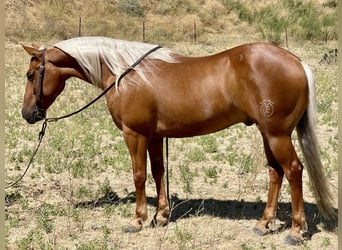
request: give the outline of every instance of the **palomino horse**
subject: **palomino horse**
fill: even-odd
[[[292,224],[290,232],[285,241],[291,244],[297,244],[303,240],[302,230],[306,230],[302,185],[302,177],[303,165],[298,158],[291,140],[292,131],[296,128],[308,171],[313,192],[316,198],[318,207],[323,216],[328,217],[336,216],[332,204],[333,198],[330,193],[322,169],[315,132],[315,116],[316,96],[313,76],[308,66],[297,57],[284,49],[265,43],[255,43],[242,45],[215,55],[202,57],[186,57],[175,53],[165,48],[143,43],[124,41],[101,37],[81,37],[60,42],[48,49],[40,49],[22,46],[32,56],[27,74],[27,82],[23,105],[22,114],[28,123],[34,123],[45,118],[46,111],[65,87],[65,81],[71,77],[76,77],[104,89],[116,83],[105,95],[109,111],[116,125],[122,132],[131,157],[136,195],[136,208],[135,215],[128,225],[127,231],[134,232],[141,230],[147,217],[147,207],[145,190],[147,151],[150,157],[152,173],[156,184],[157,196],[157,211],[151,224],[158,225],[168,224],[169,206],[164,186],[163,137],[177,138],[201,135],[215,132],[241,122],[247,125],[256,124],[262,135],[269,168],[270,183],[268,197],[264,213],[254,229],[257,234],[264,235],[269,232],[268,225],[275,219],[279,194],[284,174],[288,180],[291,188],[292,212]],[[140,62],[134,63],[146,52],[151,52]],[[124,72],[129,67],[130,73]]]

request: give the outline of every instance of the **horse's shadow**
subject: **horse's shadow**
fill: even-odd
[[[262,215],[265,206],[265,202],[255,202],[240,200],[220,200],[209,198],[211,199],[180,199],[176,196],[171,196],[171,208],[170,221],[174,222],[178,220],[195,216],[207,215],[220,218],[236,220],[249,219],[259,219]],[[309,231],[306,234],[306,238],[311,239],[312,236],[320,231],[317,225],[322,224],[324,229],[331,232],[336,232],[338,224],[337,219],[331,220],[326,220],[320,215],[316,204],[305,202],[304,205],[305,213]],[[131,203],[135,203],[135,193],[133,192],[128,194],[121,199],[115,192],[111,191],[104,196],[96,200],[80,202],[74,205],[79,208],[101,207],[107,204],[110,205],[115,205]],[[291,204],[281,202],[278,204],[277,219],[280,220],[282,225],[281,230],[285,230],[291,226]],[[155,206],[157,202],[156,198],[147,197],[147,204]],[[339,212],[335,208],[336,213]]]

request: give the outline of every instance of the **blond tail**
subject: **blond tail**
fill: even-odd
[[[305,159],[307,171],[309,175],[310,182],[313,193],[316,199],[318,208],[323,216],[328,219],[335,218],[337,214],[332,206],[334,199],[329,189],[327,181],[323,171],[323,168],[319,154],[318,141],[315,133],[316,113],[316,92],[313,74],[308,65],[302,62],[303,67],[306,74],[309,91],[309,101],[307,109],[296,128],[301,148]]]

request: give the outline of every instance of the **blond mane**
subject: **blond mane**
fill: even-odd
[[[101,59],[103,60],[112,73],[118,77],[119,76],[138,59],[147,52],[157,46],[151,44],[121,40],[103,37],[77,37],[54,44],[54,47],[58,48],[76,59],[79,64],[87,75],[92,84],[101,87],[102,83],[101,78]],[[165,48],[160,48],[148,56],[147,59],[156,59],[171,63],[176,63],[177,61],[174,57],[176,54]],[[152,72],[152,69],[147,67],[143,67],[146,63],[143,61],[134,68],[136,72],[145,83],[150,83],[146,74],[148,72]],[[125,77],[126,81],[130,79],[129,74]]]

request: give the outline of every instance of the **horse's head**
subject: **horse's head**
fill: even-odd
[[[26,75],[27,77],[26,89],[23,102],[22,115],[28,123],[32,124],[45,118],[46,114],[46,111],[54,101],[58,95],[62,92],[65,86],[65,78],[62,73],[62,70],[56,66],[56,64],[51,60],[56,56],[52,49],[46,50],[47,49],[39,50],[38,48],[28,47],[23,45],[23,48],[31,55],[31,59],[28,70]]]

